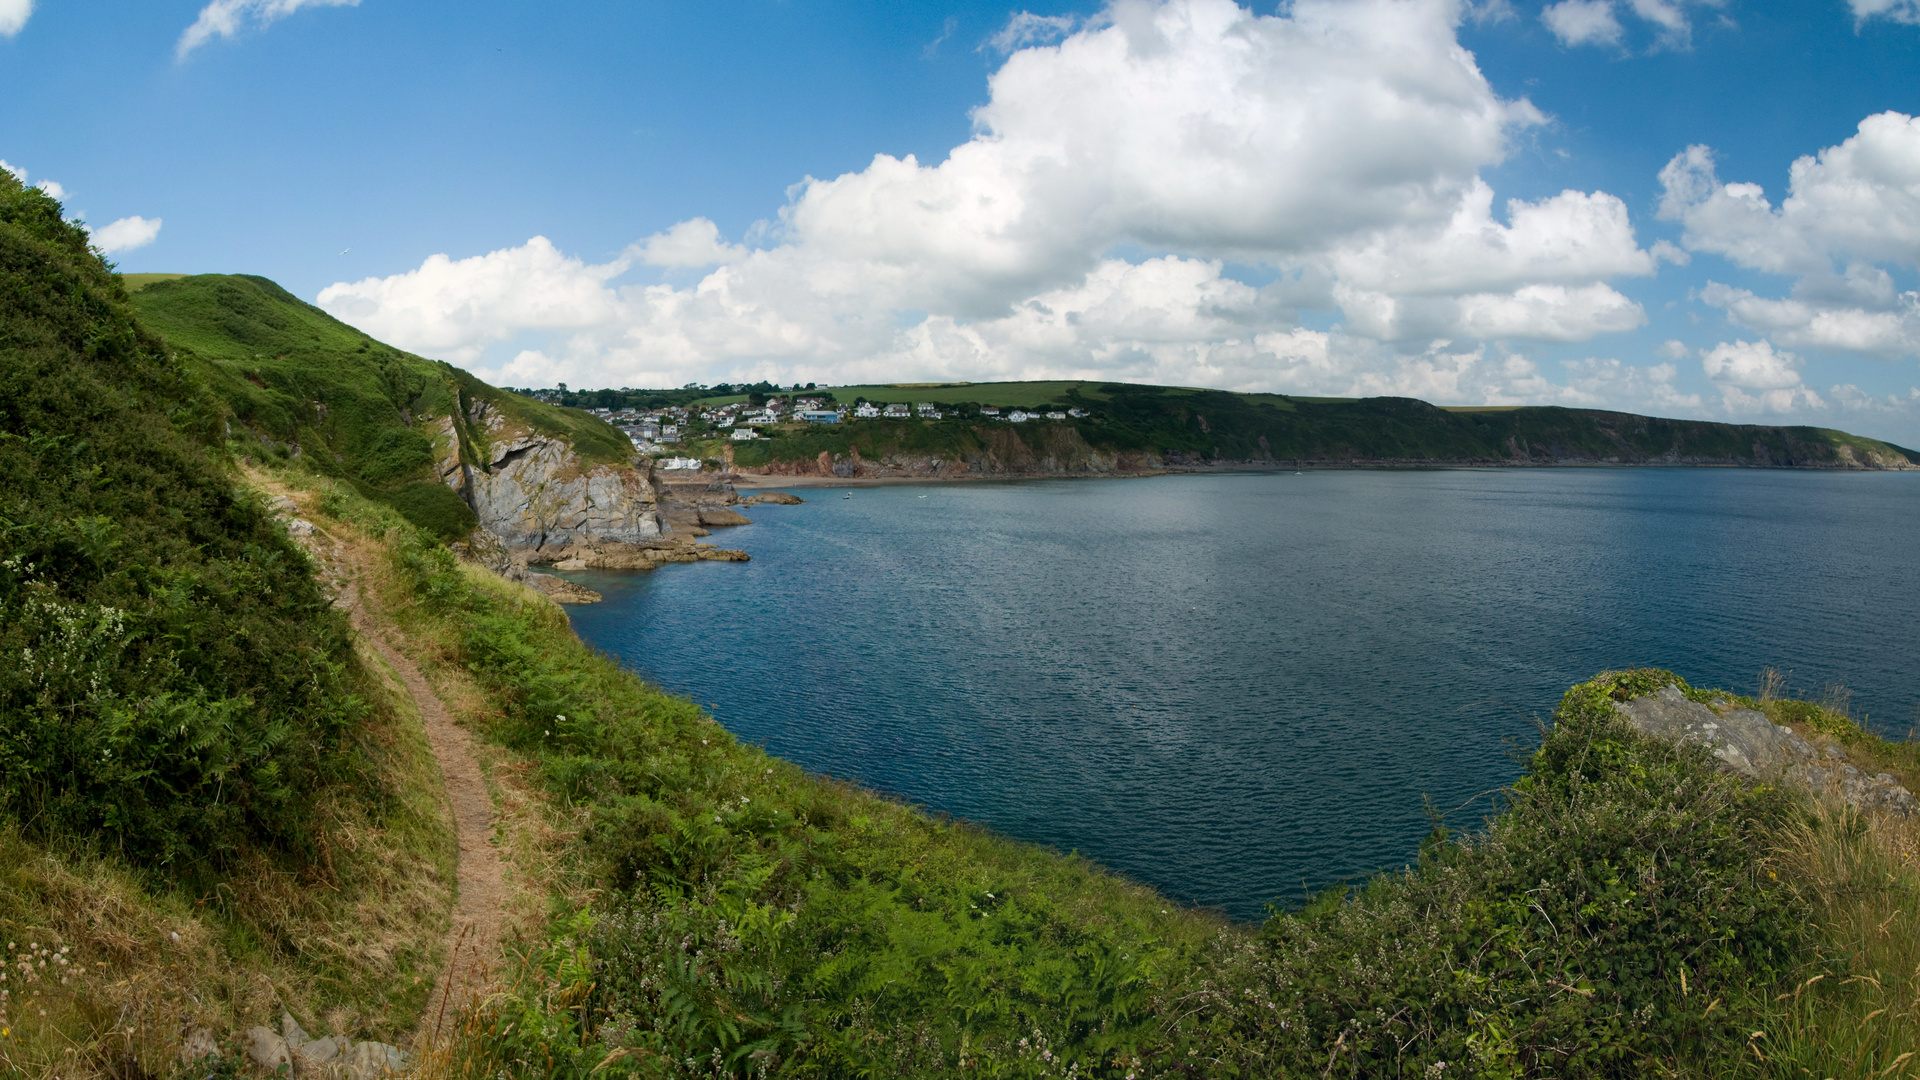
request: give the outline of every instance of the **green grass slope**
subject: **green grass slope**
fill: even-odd
[[[176,1066],[183,1022],[227,1033],[289,1007],[312,1019],[332,1011],[345,1033],[392,1038],[411,1024],[437,966],[451,888],[452,838],[439,817],[438,776],[418,726],[353,645],[346,618],[316,582],[312,564],[233,465],[222,436],[224,406],[136,315],[118,278],[55,201],[0,174],[0,785],[0,964],[0,1073],[11,1076],[151,1076]]]
[[[395,506],[417,524],[443,536],[458,536],[472,527],[472,514],[435,474],[435,436],[450,417],[463,461],[482,465],[487,434],[471,422],[476,403],[484,403],[515,426],[568,440],[586,463],[620,463],[631,459],[631,443],[619,432],[593,416],[499,391],[461,370],[389,347],[303,302],[265,278],[239,275],[149,276],[131,299],[143,322],[158,332],[229,408],[245,452],[279,463],[297,456],[310,470],[356,483],[364,494]]]
[[[337,766],[341,732],[361,715],[346,667],[345,623],[320,594],[301,555],[255,501],[240,497],[218,445],[219,409],[155,335],[138,323],[119,284],[52,200],[0,177],[0,324],[5,330],[0,396],[0,650],[23,661],[0,666],[0,703],[9,736],[0,754],[0,799],[32,829],[104,838],[137,864],[186,867],[220,862],[247,844],[303,850],[311,844],[312,793]]]

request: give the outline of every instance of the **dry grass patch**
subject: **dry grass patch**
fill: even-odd
[[[27,1077],[126,1076],[130,1062],[157,1076],[175,1068],[184,1032],[203,1027],[233,1055],[232,1034],[289,1010],[312,1030],[390,1040],[411,1026],[440,963],[439,944],[450,902],[452,840],[439,809],[437,775],[411,708],[375,675],[367,680],[378,704],[354,747],[367,773],[364,791],[338,790],[321,799],[320,860],[293,868],[266,857],[246,858],[203,896],[157,885],[98,852],[50,847],[23,838],[15,826],[0,828],[0,945],[9,945],[0,1025],[0,1072]],[[370,674],[381,669],[363,648],[361,658]]]

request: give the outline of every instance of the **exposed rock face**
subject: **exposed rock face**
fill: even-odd
[[[1791,729],[1774,724],[1758,711],[1738,708],[1717,709],[1689,700],[1672,685],[1616,706],[1638,732],[1664,741],[1704,746],[1727,767],[1754,780],[1789,780],[1819,793],[1829,793],[1858,808],[1909,815],[1920,812],[1920,801],[1886,772],[1869,777],[1846,760],[1845,753],[1837,745],[1819,749]]]
[[[484,529],[477,529],[464,541],[456,542],[450,546],[455,554],[468,561],[478,564],[511,581],[524,582],[528,573],[525,559],[517,558],[499,537]]]
[[[603,599],[602,595],[586,587],[548,573],[530,572],[523,577],[524,582],[557,603],[564,604],[581,604],[598,602]]]
[[[218,1043],[210,1030],[199,1026],[189,1026],[183,1033],[182,1043],[178,1052],[178,1058],[181,1063],[190,1067],[200,1064],[210,1058],[217,1060],[221,1057]]]
[[[1774,779],[1792,765],[1813,761],[1818,755],[1809,743],[1789,729],[1772,724],[1761,712],[1735,708],[1722,713],[1688,699],[1672,685],[1616,707],[1644,734],[1678,744],[1700,744],[1730,768],[1752,779]]]
[[[259,1068],[277,1074],[282,1067],[291,1067],[291,1059],[287,1044],[281,1036],[265,1026],[256,1026],[245,1031],[247,1057]]]
[[[453,419],[442,418],[437,441],[441,479],[467,500],[485,530],[497,536],[508,547],[537,561],[546,548],[587,541],[644,543],[659,539],[666,530],[658,513],[650,466],[602,465],[586,468],[569,444],[560,439],[516,428],[484,403],[474,405],[470,429],[486,434],[486,447],[476,449],[484,462],[478,466],[462,460]]]

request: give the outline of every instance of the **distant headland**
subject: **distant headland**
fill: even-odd
[[[1654,465],[1836,469],[1906,469],[1920,466],[1920,452],[1827,428],[1750,425],[1657,418],[1615,411],[1536,406],[1444,407],[1409,398],[1336,399],[1092,381],[777,387],[767,384],[671,390],[515,390],[521,396],[592,412],[625,431],[638,448],[672,466],[721,468],[755,476],[795,480],[916,479],[1129,474],[1241,468]]]

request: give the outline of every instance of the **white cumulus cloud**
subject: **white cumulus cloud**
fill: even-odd
[[[717,225],[705,218],[695,218],[677,224],[664,232],[655,235],[638,245],[640,261],[648,265],[666,267],[699,268],[736,262],[746,257],[747,249],[741,245],[727,243],[722,240]]]
[[[153,242],[158,236],[162,227],[162,218],[148,219],[136,215],[119,219],[93,232],[93,243],[103,252],[110,254],[137,249]]]
[[[677,385],[693,379],[981,378],[1067,374],[1248,387],[1416,388],[1494,396],[1542,378],[1490,359],[1484,340],[1578,341],[1642,325],[1645,312],[1609,282],[1656,272],[1656,256],[1638,246],[1625,204],[1603,191],[1499,202],[1480,172],[1504,159],[1514,135],[1545,120],[1531,104],[1496,95],[1454,33],[1464,10],[1450,0],[1301,0],[1265,17],[1227,0],[1117,0],[1095,17],[1070,25],[1016,17],[972,138],[935,163],[878,154],[864,170],[799,182],[756,248],[730,241],[705,217],[681,222],[596,265],[562,252],[543,238],[466,259],[437,255],[407,273],[331,285],[318,298],[326,310],[398,345],[482,368],[502,381]],[[1302,330],[1300,309],[1338,312],[1337,329]],[[1229,267],[1256,266],[1257,287]]]
[[[380,337],[429,354],[472,364],[485,346],[527,330],[580,330],[609,323],[618,312],[619,300],[605,283],[631,267],[626,257],[604,265],[589,265],[559,252],[545,237],[536,236],[522,246],[455,261],[442,254],[428,258],[419,269],[402,275],[331,285],[319,294],[319,304],[338,317]]]
[[[1570,47],[1589,44],[1614,45],[1619,43],[1624,33],[1624,28],[1615,16],[1611,0],[1564,0],[1542,9],[1541,20],[1561,43]]]
[[[1895,22],[1907,24],[1920,24],[1920,0],[1849,0],[1849,5],[1856,19],[1856,24],[1863,24],[1871,19],[1882,18]]]
[[[0,37],[13,37],[23,29],[33,11],[33,0],[0,0]]]
[[[1766,332],[1778,344],[1892,356],[1920,354],[1920,294],[1899,291],[1885,266],[1920,269],[1920,119],[1889,111],[1861,120],[1856,134],[1840,144],[1797,159],[1789,169],[1787,194],[1776,207],[1757,183],[1720,181],[1710,148],[1692,145],[1663,167],[1661,217],[1682,222],[1688,249],[1721,255],[1739,267],[1795,278],[1789,296],[1772,298],[1713,282],[1701,292],[1701,300],[1725,310],[1736,324]]]
[[[1074,15],[1042,16],[1023,11],[1013,14],[1003,28],[985,42],[986,47],[1002,53],[1010,53],[1018,49],[1034,45],[1051,43],[1071,33],[1079,21]]]
[[[1742,267],[1778,273],[1804,274],[1828,269],[1836,261],[1896,262],[1912,267],[1920,260],[1920,119],[1892,111],[1862,119],[1856,134],[1840,144],[1797,159],[1789,168],[1787,197],[1774,207],[1758,183],[1720,183],[1709,147],[1691,146],[1663,167],[1661,215],[1684,224],[1687,248],[1724,255]]]
[[[176,58],[183,59],[195,49],[215,37],[230,38],[236,35],[245,24],[264,27],[305,7],[340,6],[357,6],[361,0],[212,0],[199,13],[195,21],[182,34],[176,45]]]
[[[1718,344],[1701,355],[1702,370],[1722,393],[1725,408],[1732,413],[1788,413],[1799,407],[1824,408],[1826,403],[1812,390],[1804,385],[1799,368],[1802,360],[1794,354],[1776,350],[1766,341],[1751,342],[1739,340]]]
[[[1627,0],[1617,8],[1612,0],[1561,0],[1542,9],[1541,20],[1562,44],[1567,46],[1594,45],[1616,46],[1622,43],[1627,29],[1615,13],[1623,8],[1652,29],[1659,48],[1684,49],[1690,47],[1693,23],[1686,10],[1688,0]],[[1718,7],[1723,0],[1692,0],[1701,6]]]

